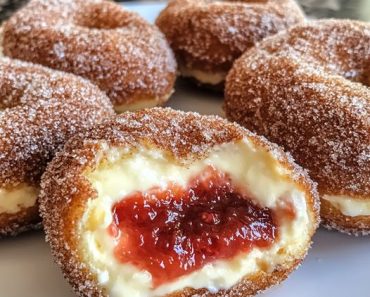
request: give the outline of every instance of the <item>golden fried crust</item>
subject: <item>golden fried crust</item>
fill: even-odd
[[[239,1],[180,0],[172,0],[162,12],[156,21],[157,26],[164,32],[175,54],[181,68],[190,70],[194,69],[209,73],[226,72],[231,68],[233,62],[243,53],[264,38],[274,34],[304,20],[304,15],[294,0]]]
[[[275,284],[278,284],[287,278],[292,271],[298,267],[302,260],[297,260],[288,264],[286,268],[281,267],[275,270],[271,273],[261,272],[255,274],[247,278],[242,279],[239,283],[232,288],[228,290],[221,290],[217,293],[212,293],[205,289],[193,290],[195,289],[186,289],[181,292],[176,292],[164,297],[190,297],[194,296],[205,297],[251,297]]]
[[[285,167],[290,169],[294,172],[293,177],[298,186],[307,194],[307,202],[310,213],[312,225],[311,234],[315,231],[318,223],[319,209],[318,197],[314,185],[307,176],[305,172],[292,161],[291,157],[276,146],[240,127],[216,116],[201,116],[195,113],[188,113],[160,108],[154,108],[135,113],[126,113],[103,123],[91,130],[84,137],[75,137],[67,143],[63,152],[59,153],[49,165],[42,179],[42,188],[40,198],[40,208],[46,233],[46,237],[51,246],[56,261],[61,267],[65,276],[79,296],[94,296],[99,297],[108,296],[106,292],[99,286],[95,277],[89,270],[88,263],[84,263],[78,249],[79,235],[76,231],[80,220],[84,212],[87,201],[94,198],[97,194],[95,190],[84,176],[85,170],[95,170],[97,156],[101,157],[103,143],[109,147],[125,147],[133,151],[140,147],[146,146],[164,151],[173,156],[174,162],[182,162],[182,160],[195,160],[205,158],[213,147],[220,144],[237,141],[247,137],[259,147],[272,153]],[[284,279],[294,267],[298,264],[299,260],[288,260],[286,267],[281,267],[272,274],[255,275],[253,279],[244,280],[228,291],[229,296],[244,296],[252,294]],[[202,296],[225,296],[226,292],[217,294],[212,294],[205,290],[185,290],[167,296],[193,296],[198,293]],[[304,257],[306,250],[298,252],[299,258]]]
[[[164,37],[155,26],[148,23],[138,15],[124,9],[119,5],[110,1],[100,0],[33,0],[12,16],[3,26],[3,49],[6,56],[32,62],[79,75],[92,81],[109,96],[115,106],[120,106],[150,100],[160,104],[167,100],[172,91],[176,75],[176,63],[172,53]]]
[[[346,234],[355,235],[370,235],[370,216],[359,216],[353,217],[347,216],[343,214],[329,202],[322,198],[321,205],[321,211],[322,223],[326,228],[330,229],[334,229]]]
[[[227,117],[281,145],[292,154],[299,164],[308,169],[312,178],[317,181],[320,195],[343,195],[360,199],[370,199],[370,161],[369,157],[370,139],[370,94],[368,76],[370,72],[370,24],[360,22],[327,20],[313,22],[297,26],[286,32],[267,39],[258,46],[249,51],[235,63],[227,78],[224,107]],[[323,212],[324,219],[330,220],[329,212]]]
[[[40,219],[38,209],[38,205],[35,205],[29,208],[24,208],[15,214],[11,214],[3,213],[0,214],[0,238],[10,236],[15,236],[23,232],[30,230],[40,229],[41,227]]]
[[[66,140],[72,136],[81,132],[108,117],[114,114],[112,106],[107,96],[96,87],[89,82],[73,75],[50,70],[44,67],[4,58],[0,62],[0,130],[0,189],[14,190],[19,186],[26,185],[33,187],[39,187],[40,179],[47,163],[64,144]],[[0,234],[14,234],[39,221],[39,218],[34,207],[21,210],[14,215],[0,214]]]

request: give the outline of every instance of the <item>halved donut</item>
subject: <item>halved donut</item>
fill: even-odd
[[[172,93],[176,75],[176,62],[163,34],[154,26],[150,24],[138,15],[125,9],[118,4],[104,0],[32,0],[4,23],[2,43],[4,55],[14,58],[24,60],[79,75],[90,80],[106,93],[111,100],[117,112],[155,106],[162,104],[167,101]]]
[[[300,165],[309,170],[311,176],[317,183],[322,202],[321,215],[325,226],[354,234],[370,234],[370,56],[370,24],[361,22],[344,20],[322,20],[300,25],[266,40],[253,49],[245,53],[234,65],[227,78],[225,94],[225,110],[228,118],[282,146],[291,153]]]
[[[315,186],[300,167],[294,164],[291,158],[276,146],[238,126],[216,116],[204,116],[167,109],[156,108],[135,113],[126,113],[96,127],[83,137],[73,138],[49,165],[42,182],[41,211],[48,241],[57,262],[77,293],[82,296],[249,296],[283,280],[302,261],[311,243],[311,238],[317,227],[319,206]]]
[[[86,80],[73,75],[50,70],[44,67],[24,62],[2,58],[0,62],[0,237],[15,234],[38,226],[40,221],[37,199],[40,188],[40,178],[47,164],[58,150],[61,149],[67,139],[81,132],[108,117],[114,114],[113,109],[108,97],[95,86]]]

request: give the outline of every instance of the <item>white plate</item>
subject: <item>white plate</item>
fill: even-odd
[[[332,296],[341,297],[370,297],[370,237],[358,238],[323,230],[319,230],[315,237],[313,246],[301,267],[286,281],[282,284],[260,295],[264,297],[328,297]],[[0,240],[0,297],[71,297],[75,296],[63,278],[61,273],[52,260],[48,246],[44,241],[43,232],[33,232],[11,239]],[[169,106],[184,110],[192,110],[207,114],[222,114],[222,97],[196,88],[192,85],[185,82],[178,82],[177,87],[177,92],[169,102]],[[127,7],[139,12],[152,22],[163,4],[146,4],[128,3]]]

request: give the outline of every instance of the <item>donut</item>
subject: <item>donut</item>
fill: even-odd
[[[156,27],[148,23],[138,15],[124,9],[118,4],[104,0],[33,0],[4,23],[2,44],[5,56],[40,64],[55,69],[73,73],[90,80],[106,93],[111,100],[117,112],[155,106],[166,102],[172,93],[176,74],[176,62],[164,36]]]
[[[297,26],[265,40],[242,56],[234,65],[227,78],[224,108],[228,118],[282,146],[293,155],[298,164],[309,170],[311,178],[317,182],[322,205],[321,212],[323,224],[329,228],[352,234],[370,234],[370,58],[370,24],[357,21],[341,20],[320,20]]]
[[[114,113],[113,108],[108,97],[94,85],[87,81],[71,74],[62,73],[29,63],[5,58],[1,58],[0,63],[0,237],[15,235],[19,233],[39,226],[40,218],[38,214],[38,206],[37,197],[40,190],[40,179],[47,163],[64,144],[66,139],[81,132]]]
[[[308,249],[319,218],[319,202],[316,187],[302,169],[293,163],[292,158],[276,146],[240,127],[216,116],[205,116],[162,108],[153,108],[136,112],[129,112],[106,121],[81,137],[74,137],[48,166],[43,176],[40,207],[47,238],[56,261],[79,296],[108,296],[112,297],[131,296],[143,297],[158,296],[249,296],[283,280],[302,260]]]
[[[218,89],[223,88],[223,82],[234,61],[238,58],[247,50],[266,37],[274,34],[304,20],[304,14],[294,0],[221,1],[209,0],[171,0],[156,20],[157,25],[165,35],[174,52],[179,65],[179,69],[182,76],[191,78],[202,85]]]

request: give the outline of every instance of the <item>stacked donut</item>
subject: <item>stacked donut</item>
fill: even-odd
[[[3,24],[2,46],[5,56],[0,62],[0,236],[14,234],[39,226],[41,214],[46,235],[56,261],[78,295],[103,297],[212,296],[251,296],[285,279],[303,261],[319,223],[320,197],[322,205],[321,214],[325,226],[356,234],[370,233],[370,90],[370,25],[361,22],[332,20],[305,22],[301,10],[293,0],[225,1],[172,0],[156,20],[164,34],[138,16],[109,1],[101,0],[33,0]],[[224,107],[228,118],[237,124],[218,117],[157,107],[133,112],[129,111],[164,104],[173,91],[177,62],[182,76],[190,76],[200,83],[221,86],[226,78]],[[280,147],[272,142],[279,144],[293,155],[297,162]],[[114,117],[113,109],[124,114]]]

